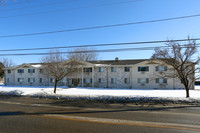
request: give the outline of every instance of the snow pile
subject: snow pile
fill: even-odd
[[[7,95],[14,95],[18,96],[22,95],[23,92],[20,90],[14,90],[10,91],[9,92],[7,91],[0,91],[0,94]]]
[[[38,64],[39,65],[32,65],[33,67],[38,68],[42,66]]]
[[[13,95],[27,96],[31,96],[59,98],[76,98],[82,99],[80,98],[87,99],[91,99],[107,100],[111,99],[122,100],[133,100],[150,99],[150,100],[154,99],[158,99],[163,100],[161,99],[170,100],[187,100],[185,101],[192,100],[196,100],[200,101],[200,91],[199,89],[195,90],[190,90],[190,94],[191,98],[185,98],[186,93],[185,90],[163,90],[155,89],[157,90],[151,89],[146,90],[138,89],[114,89],[94,88],[70,88],[58,87],[57,90],[57,94],[53,93],[54,88],[52,87],[45,87],[47,86],[41,87],[42,86],[34,87],[29,87],[9,86],[5,86],[1,85],[0,88],[0,94]],[[200,88],[200,85],[195,87]]]
[[[195,88],[195,90],[200,90],[200,85],[196,85]]]

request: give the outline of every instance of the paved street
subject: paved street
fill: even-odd
[[[139,106],[128,104],[127,105],[119,104],[92,103],[85,101],[80,102],[76,101],[58,100],[46,99],[42,99],[22,97],[14,97],[0,96],[0,133],[36,133],[34,132],[43,133],[61,133],[65,132],[74,133],[105,133],[134,133],[132,132],[139,133],[174,133],[200,133],[200,106],[194,105],[177,105],[176,107],[172,106],[148,106],[150,105]]]

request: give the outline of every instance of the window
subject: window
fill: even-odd
[[[130,67],[124,67],[124,71],[126,72],[130,72]]]
[[[65,83],[66,79],[65,81],[65,78],[64,78],[60,80],[60,83]]]
[[[129,78],[125,78],[124,81],[125,84],[129,84],[130,83],[130,79]]]
[[[167,83],[167,79],[165,78],[156,78],[156,83],[161,83],[159,84],[166,83]]]
[[[11,70],[7,70],[7,73],[11,73]]]
[[[82,79],[78,78],[78,84],[81,84],[82,83]]]
[[[35,78],[28,78],[28,82],[32,83],[35,82]]]
[[[70,84],[70,78],[67,78],[67,84]]]
[[[35,73],[35,69],[28,69],[28,73]]]
[[[50,83],[54,83],[55,81],[55,79],[54,78],[50,78]]]
[[[116,72],[116,68],[115,67],[111,67],[111,72]]]
[[[156,66],[156,71],[163,72],[163,71],[167,71],[167,66]]]
[[[116,83],[116,79],[115,78],[111,78],[111,82],[112,84]]]
[[[92,72],[92,68],[84,68],[84,72]]]
[[[84,78],[84,83],[92,83],[92,79],[88,78]]]
[[[43,69],[40,69],[40,73],[43,73]]]
[[[104,68],[103,67],[99,67],[99,72],[103,72],[104,70]]]
[[[40,77],[40,83],[44,82],[43,81],[42,77],[41,79]]]
[[[18,73],[24,73],[24,69],[18,69]]]
[[[9,83],[9,78],[7,78],[7,83]]]
[[[98,83],[102,83],[104,79],[103,78],[99,78],[98,81]]]
[[[138,71],[149,71],[149,66],[140,66],[139,68],[138,66]]]
[[[24,82],[24,78],[18,78],[18,82],[20,82],[20,83]]]
[[[143,83],[141,84],[148,83],[149,83],[149,79],[147,78],[138,78],[138,83]]]

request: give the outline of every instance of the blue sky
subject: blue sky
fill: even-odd
[[[200,1],[198,0],[138,0],[131,2],[122,4],[87,8],[81,8],[80,7],[119,2],[126,1],[132,1],[130,0],[55,0],[26,0],[18,0],[14,2],[10,0],[6,6],[0,6],[0,36],[6,35],[50,31],[68,29],[87,27],[105,25],[123,23],[142,21],[166,18],[196,14],[200,14],[200,7],[199,9]],[[136,25],[90,30],[78,31],[43,35],[22,37],[4,38],[0,38],[0,49],[11,49],[24,48],[45,47],[70,46],[91,44],[108,43],[130,42],[173,39],[181,39],[185,38],[189,35],[194,38],[200,37],[200,17],[192,18],[170,21]],[[154,51],[133,51],[131,52],[99,53],[100,59],[114,59],[115,57],[119,57],[119,59],[139,59],[150,58],[153,52]],[[39,62],[41,56],[11,56],[10,58],[17,64]],[[97,48],[98,49],[103,49],[135,47],[148,46],[140,44],[141,45],[117,46],[113,46]],[[40,51],[26,51],[29,52],[49,52],[46,50],[42,50]],[[1,52],[0,54],[9,53],[15,53],[13,52]],[[25,53],[25,51],[15,52],[16,53]],[[79,8],[75,10],[69,10],[73,8]],[[27,14],[35,13],[35,15],[27,15]],[[150,46],[156,46],[155,44],[147,45]],[[42,13],[47,12],[49,13]]]

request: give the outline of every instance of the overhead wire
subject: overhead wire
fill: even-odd
[[[196,14],[194,15],[184,16],[176,17],[161,19],[150,20],[144,21],[133,22],[125,23],[114,24],[108,25],[94,26],[90,27],[76,28],[72,29],[58,30],[53,31],[41,32],[32,33],[18,34],[5,35],[1,35],[0,38],[18,37],[19,37],[40,35],[48,34],[52,34],[66,32],[78,31],[89,30],[96,29],[109,28],[114,27],[127,26],[140,24],[153,23],[160,22],[169,21],[183,19],[189,18],[200,17],[200,14]]]
[[[16,51],[25,51],[40,50],[58,49],[71,48],[76,48],[80,47],[78,48],[85,47],[97,47],[106,46],[110,46],[129,45],[144,44],[150,44],[165,43],[169,42],[170,40],[154,40],[152,41],[145,41],[131,42],[115,43],[106,43],[98,44],[84,45],[68,46],[55,47],[51,47],[35,48],[19,49],[6,49],[2,50],[1,48],[0,52]],[[190,40],[192,41],[196,41],[200,40],[200,38],[194,38],[190,39],[176,39],[170,41],[179,42],[182,42]]]
[[[0,56],[20,56],[35,55],[42,55],[57,54],[62,54],[77,53],[84,53],[95,52],[99,53],[100,52],[119,52],[130,51],[134,51],[149,50],[153,50],[159,48],[169,48],[169,49],[172,47],[168,46],[161,46],[157,47],[146,47],[132,48],[128,48],[116,49],[112,49],[96,50],[90,50],[76,51],[60,52],[56,52],[40,53],[24,53],[18,54],[20,53],[16,54],[0,54]],[[183,48],[187,48],[187,46],[185,45],[180,46]],[[199,44],[195,47],[200,47],[200,44]]]

